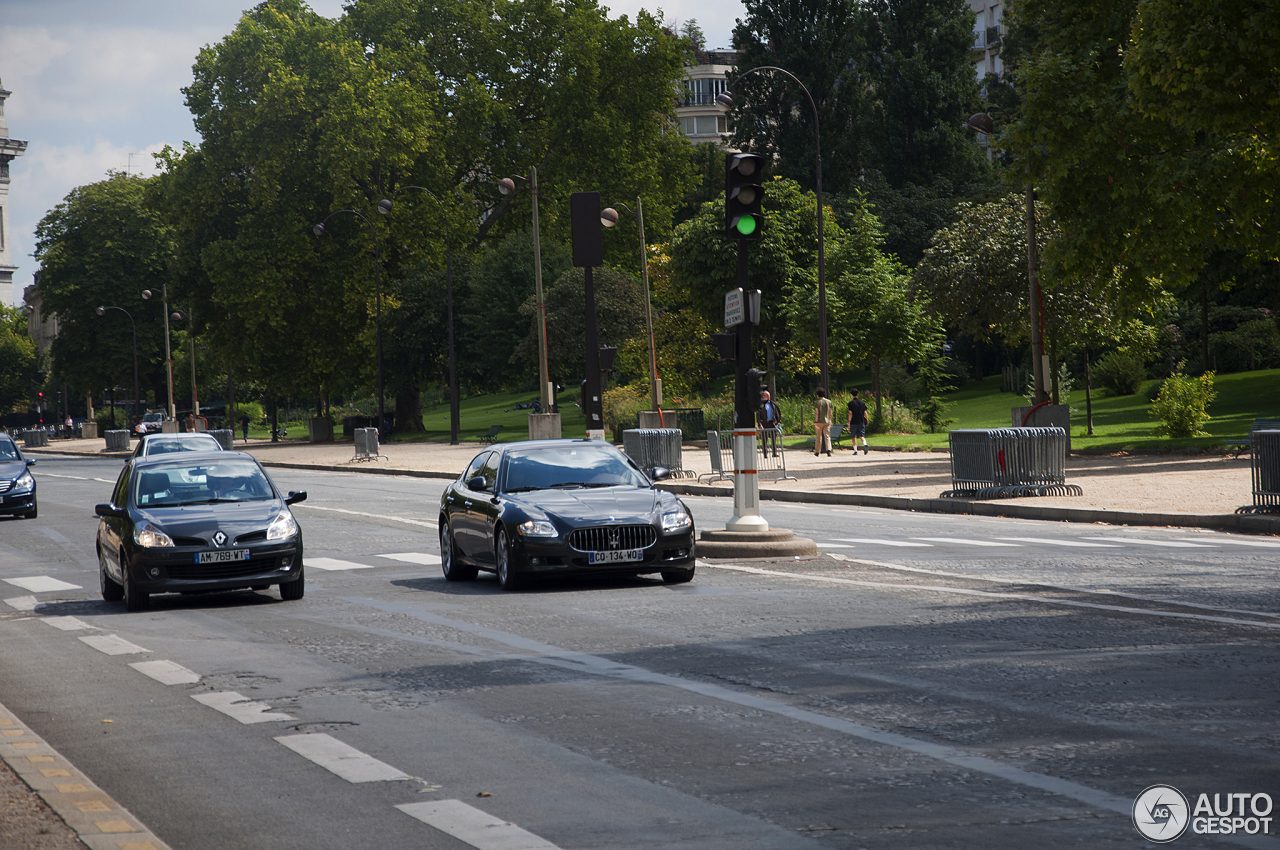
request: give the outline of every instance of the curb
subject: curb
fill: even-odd
[[[39,795],[90,850],[172,850],[134,816],[92,782],[0,703],[0,756],[26,785]]]

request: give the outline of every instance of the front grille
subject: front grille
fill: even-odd
[[[207,547],[209,544],[205,539],[197,537],[183,537],[180,536],[172,538],[176,547]]]
[[[656,542],[656,533],[652,526],[645,525],[595,527],[575,530],[568,536],[569,544],[572,549],[583,552],[648,548]]]
[[[0,493],[7,492],[16,482],[16,480],[4,480],[0,482]]]
[[[273,556],[228,563],[203,565],[197,564],[171,565],[166,568],[170,578],[180,580],[217,580],[250,576],[273,571],[280,569],[280,557]]]
[[[247,533],[236,538],[235,545],[242,545],[254,542],[266,541],[267,530],[263,529],[258,531]]]

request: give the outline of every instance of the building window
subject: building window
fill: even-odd
[[[725,116],[708,115],[682,118],[683,130],[686,136],[705,135],[713,135],[727,132],[727,120]]]
[[[685,85],[686,89],[685,106],[697,106],[714,105],[716,96],[726,91],[726,81],[721,78],[700,78],[698,79],[685,79]]]

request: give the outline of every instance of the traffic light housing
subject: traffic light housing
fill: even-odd
[[[764,191],[762,184],[765,158],[756,154],[730,153],[726,155],[725,236],[731,240],[757,240],[761,238],[761,232],[764,221],[762,206]]]
[[[746,371],[747,391],[747,399],[749,404],[754,406],[760,402],[762,387],[762,382],[767,373],[757,368],[752,368]]]

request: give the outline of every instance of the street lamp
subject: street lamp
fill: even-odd
[[[830,388],[828,369],[827,322],[825,275],[825,251],[824,247],[825,219],[822,195],[822,169],[819,115],[816,104],[807,88],[793,73],[775,66],[758,66],[739,75],[738,80],[758,71],[776,71],[790,78],[804,93],[812,108],[815,126],[816,160],[816,195],[818,214],[818,275],[820,371],[820,386]],[[726,108],[731,108],[734,102],[729,88],[715,97],[716,103]]]
[[[374,239],[373,246],[375,257],[376,317],[376,357],[378,404],[378,427],[380,435],[385,425],[382,330],[382,304],[380,278],[380,267],[381,263],[376,230],[368,218],[358,211],[351,209],[342,209],[330,213],[319,223],[313,226],[312,230],[315,236],[319,237],[325,234],[325,223],[336,214],[348,213],[356,216],[369,228]]]
[[[1033,404],[1038,405],[1050,399],[1046,390],[1046,367],[1043,350],[1043,321],[1038,280],[1038,259],[1036,241],[1036,219],[1034,207],[1034,188],[1031,180],[1030,161],[1026,167],[1025,194],[1025,212],[1031,331],[1030,333],[1034,389]],[[994,109],[1009,117],[1009,113],[997,106],[991,104],[986,111],[972,115],[966,123],[970,128],[989,136],[994,133],[994,121],[989,111]]]
[[[545,305],[543,299],[538,198],[537,173],[536,168],[530,167],[529,178],[519,177],[507,177],[500,180],[498,186],[500,192],[505,196],[513,195],[517,187],[517,180],[526,183],[530,188],[532,203],[532,232],[534,247],[535,269],[535,295],[537,318],[539,361],[539,380],[541,404],[544,412],[551,412],[551,402],[545,317]]]
[[[444,215],[445,228],[447,281],[447,306],[450,408],[450,445],[459,444],[459,404],[456,374],[453,298],[453,284],[451,260],[451,242],[447,212],[438,197],[427,188],[414,185],[407,185],[401,187],[394,192],[391,199],[381,199],[377,205],[380,213],[387,216],[393,208],[393,198],[406,188],[425,192],[437,203]]]
[[[650,382],[652,410],[660,412],[659,385],[656,362],[656,351],[651,312],[651,302],[642,203],[639,196],[636,201],[636,208],[633,212],[623,202],[601,211],[601,223],[607,227],[613,227],[619,220],[618,211],[613,207],[619,207],[637,219],[639,230],[640,247],[642,263],[642,277],[646,306],[646,326],[649,348]]]
[[[133,336],[133,360],[134,382],[134,413],[136,413],[136,405],[139,393],[137,353],[136,323],[130,313],[122,308],[111,306],[99,306],[95,311],[98,316],[103,316],[109,310],[117,310],[125,314],[130,319]],[[113,394],[113,408],[114,406],[114,392]]]
[[[172,360],[170,346],[170,333],[169,324],[170,316],[167,301],[167,284],[162,286],[162,297],[164,321],[165,343],[165,356],[168,392],[168,409],[170,421],[176,421],[176,411],[173,394],[173,383]],[[150,290],[143,290],[141,294],[144,300],[150,299],[154,293]],[[181,318],[175,312],[174,318]]]

